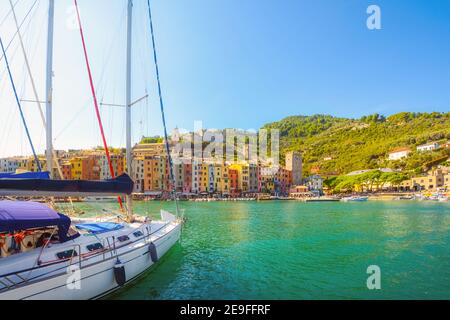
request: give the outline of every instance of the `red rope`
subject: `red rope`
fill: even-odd
[[[108,146],[106,140],[102,122],[99,109],[92,76],[91,71],[90,65],[87,52],[85,40],[80,16],[79,11],[77,0],[73,0],[76,8],[77,16],[79,27],[83,48],[86,63],[90,84],[92,94],[97,118],[100,129],[103,142],[109,166],[109,170],[111,175],[114,180],[115,174],[112,164]],[[123,211],[123,204],[121,199],[119,195],[118,200],[121,208]]]

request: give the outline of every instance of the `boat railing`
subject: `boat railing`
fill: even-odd
[[[39,255],[36,265],[30,268],[24,269],[6,274],[0,275],[0,283],[5,288],[0,288],[0,292],[4,289],[11,289],[15,287],[36,279],[47,276],[50,274],[57,272],[61,270],[65,270],[67,266],[49,270],[48,272],[44,273],[31,277],[30,276],[33,271],[40,270],[44,269],[49,267],[58,265],[62,263],[69,262],[69,266],[73,265],[74,258],[78,257],[78,265],[80,269],[82,268],[81,245],[79,244],[72,244],[61,249],[66,250],[70,248],[73,248],[71,257],[70,258],[54,260],[43,262],[39,260]],[[14,282],[13,278],[14,277],[19,280]],[[28,272],[28,277],[23,275]],[[77,252],[77,255],[74,253]]]
[[[80,244],[74,244],[61,248],[61,251],[73,249],[71,257],[64,259],[52,260],[44,262],[38,260],[37,265],[31,268],[24,269],[6,274],[0,275],[0,284],[3,288],[0,287],[0,292],[6,289],[9,290],[37,279],[42,278],[61,271],[58,275],[67,273],[67,268],[75,264],[77,264],[80,270],[83,268],[83,262],[102,256],[100,260],[95,262],[102,262],[109,259],[117,257],[120,255],[117,251],[119,249],[144,239],[147,241],[151,241],[151,236],[167,228],[173,222],[166,222],[163,226],[153,231],[149,228],[145,228],[148,233],[132,241],[120,246],[116,246],[117,238],[113,236],[103,238],[101,242],[103,247],[104,248],[87,254],[82,254]],[[41,270],[68,262],[68,263],[61,267],[49,270],[44,273],[38,274],[33,277],[29,277],[33,271]],[[154,240],[158,240],[167,234],[164,234]],[[28,272],[29,273],[27,277],[23,275]],[[135,230],[127,235],[130,235],[137,230]],[[134,248],[133,250],[140,249],[138,248]],[[15,277],[16,281],[11,278]],[[112,254],[109,257],[108,253]]]

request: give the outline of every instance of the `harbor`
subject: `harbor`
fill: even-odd
[[[339,202],[327,203],[306,203],[294,201],[278,201],[256,202],[215,203],[182,202],[180,206],[185,210],[187,220],[180,243],[160,261],[159,265],[128,289],[121,291],[110,299],[270,299],[274,296],[280,299],[446,299],[450,294],[448,249],[449,244],[450,203],[409,201],[375,201],[348,203]],[[366,267],[377,263],[385,271],[383,291],[366,290]],[[137,202],[135,208],[140,215],[153,214],[162,208],[173,209],[173,202]],[[90,212],[85,204],[78,203],[77,208]],[[92,216],[96,210],[91,210]]]
[[[385,15],[379,6],[348,3],[341,9],[334,0],[325,6],[291,0],[282,5],[227,0],[184,2],[141,0],[69,0],[4,0],[0,6],[0,114],[4,115],[0,135],[0,300],[164,300],[189,300],[181,309],[167,307],[166,316],[219,315],[220,308],[196,305],[190,301],[229,300],[437,300],[450,299],[450,121],[448,85],[442,80],[450,64],[433,54],[445,56],[447,27],[435,39],[436,27],[449,23],[440,8],[428,19],[416,19],[417,26],[426,21],[412,43],[402,27],[411,21],[400,16],[381,27],[381,17],[390,19],[406,8],[389,2],[382,6],[393,10]],[[233,315],[267,315],[272,318],[270,303],[250,303],[230,306]],[[426,72],[410,78],[410,63],[423,67]],[[373,77],[367,77],[367,60],[374,64]],[[368,32],[381,32],[379,37],[367,37]],[[368,20],[354,18],[359,11]]]

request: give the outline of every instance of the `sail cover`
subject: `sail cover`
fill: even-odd
[[[133,182],[127,174],[124,174],[114,179],[100,181],[82,180],[54,180],[32,179],[0,179],[0,194],[6,190],[11,191],[29,191],[30,193],[35,192],[52,192],[56,196],[66,194],[74,194],[78,193],[83,194],[125,194],[130,195],[133,190]]]
[[[50,178],[49,172],[27,172],[25,173],[16,174],[14,173],[0,173],[0,179],[36,179],[49,180]]]
[[[18,231],[37,228],[53,227],[58,226],[58,233],[60,242],[65,242],[75,238],[79,235],[69,237],[68,233],[71,223],[70,218],[57,212],[43,204],[33,202],[13,201],[0,201],[0,233],[8,232],[12,233]]]

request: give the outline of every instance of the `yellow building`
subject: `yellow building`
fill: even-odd
[[[201,174],[199,178],[199,192],[202,193],[207,193],[209,189],[209,164],[203,163],[201,165]]]
[[[228,168],[229,167],[222,163],[216,163],[212,165],[213,175],[213,186],[214,192],[216,192],[222,194],[228,194],[230,190],[230,186]],[[211,171],[211,166],[210,169]]]
[[[222,176],[220,184],[220,192],[223,194],[229,194],[230,192],[230,184],[229,173],[229,169],[227,165],[222,164],[221,167],[221,174]]]
[[[71,178],[74,180],[81,180],[83,175],[83,162],[82,158],[78,157],[70,159],[71,169]]]
[[[442,169],[436,169],[431,171],[427,175],[414,177],[411,179],[403,181],[400,185],[400,189],[406,191],[413,191],[426,190],[433,191],[439,188],[445,188],[450,189],[450,173],[444,173]]]
[[[144,191],[163,191],[168,188],[167,182],[167,175],[168,175],[166,163],[167,160],[163,157],[157,156],[150,156],[144,158]]]
[[[427,175],[428,176],[424,176],[416,177],[412,178],[412,184],[415,185],[420,186],[420,190],[436,190],[436,189],[444,186],[444,176],[442,172],[442,170],[438,169],[439,170],[434,170]]]
[[[21,158],[19,161],[18,171],[21,172],[38,172],[39,170],[38,166],[34,158],[35,157],[30,157],[26,158]],[[39,158],[40,166],[41,164],[41,168],[44,172],[46,169],[46,159],[44,158]]]
[[[147,144],[138,144],[133,147],[132,154],[133,152],[133,157],[148,157],[165,155],[165,144],[163,143],[151,143]]]

